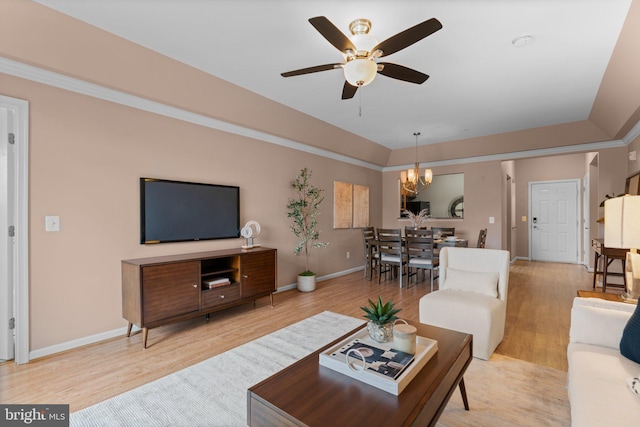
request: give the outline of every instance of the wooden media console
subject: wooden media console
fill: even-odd
[[[268,248],[255,248],[247,250],[234,249],[126,260],[122,260],[123,317],[129,322],[127,336],[130,336],[133,324],[143,329],[143,348],[147,347],[148,329],[195,317],[253,301],[260,297],[269,296],[273,306],[273,294],[277,289],[277,250]],[[224,279],[228,279],[228,283],[218,286]]]

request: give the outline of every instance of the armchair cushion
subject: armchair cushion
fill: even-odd
[[[640,310],[638,305],[625,327],[622,336],[620,343],[620,350],[622,355],[631,360],[637,363],[640,363]]]
[[[446,275],[446,279],[442,285],[442,289],[450,289],[474,292],[497,298],[498,294],[497,288],[499,276],[498,272],[474,272],[448,268]]]

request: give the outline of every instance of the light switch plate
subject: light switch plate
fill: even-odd
[[[45,229],[46,231],[55,232],[60,231],[60,220],[59,216],[45,216]]]
[[[495,217],[489,217],[489,222],[490,224],[494,224],[495,222]]]

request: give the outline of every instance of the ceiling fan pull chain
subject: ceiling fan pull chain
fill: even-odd
[[[359,93],[359,117],[362,117],[362,90],[360,90]]]

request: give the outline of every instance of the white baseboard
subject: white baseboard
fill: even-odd
[[[318,276],[316,280],[317,282],[321,282],[325,280],[342,276],[361,270],[364,270],[364,266],[359,266],[351,269],[338,272],[323,276]],[[282,292],[298,288],[297,287],[297,283],[290,284],[279,287],[276,293]]]
[[[50,355],[80,347],[113,338],[126,335],[127,331],[127,327],[124,327],[96,334],[62,343],[29,352],[29,359],[31,360]],[[318,282],[346,275],[365,268],[361,266],[359,267],[319,277],[317,279]],[[297,283],[290,284],[279,287],[276,292],[277,293],[297,288]],[[134,325],[131,332],[136,332],[141,329]]]
[[[29,356],[30,360],[69,350],[120,336],[125,336],[127,332],[127,327],[124,327],[96,334],[62,343],[36,350],[30,351]],[[141,330],[134,325],[131,332]]]

